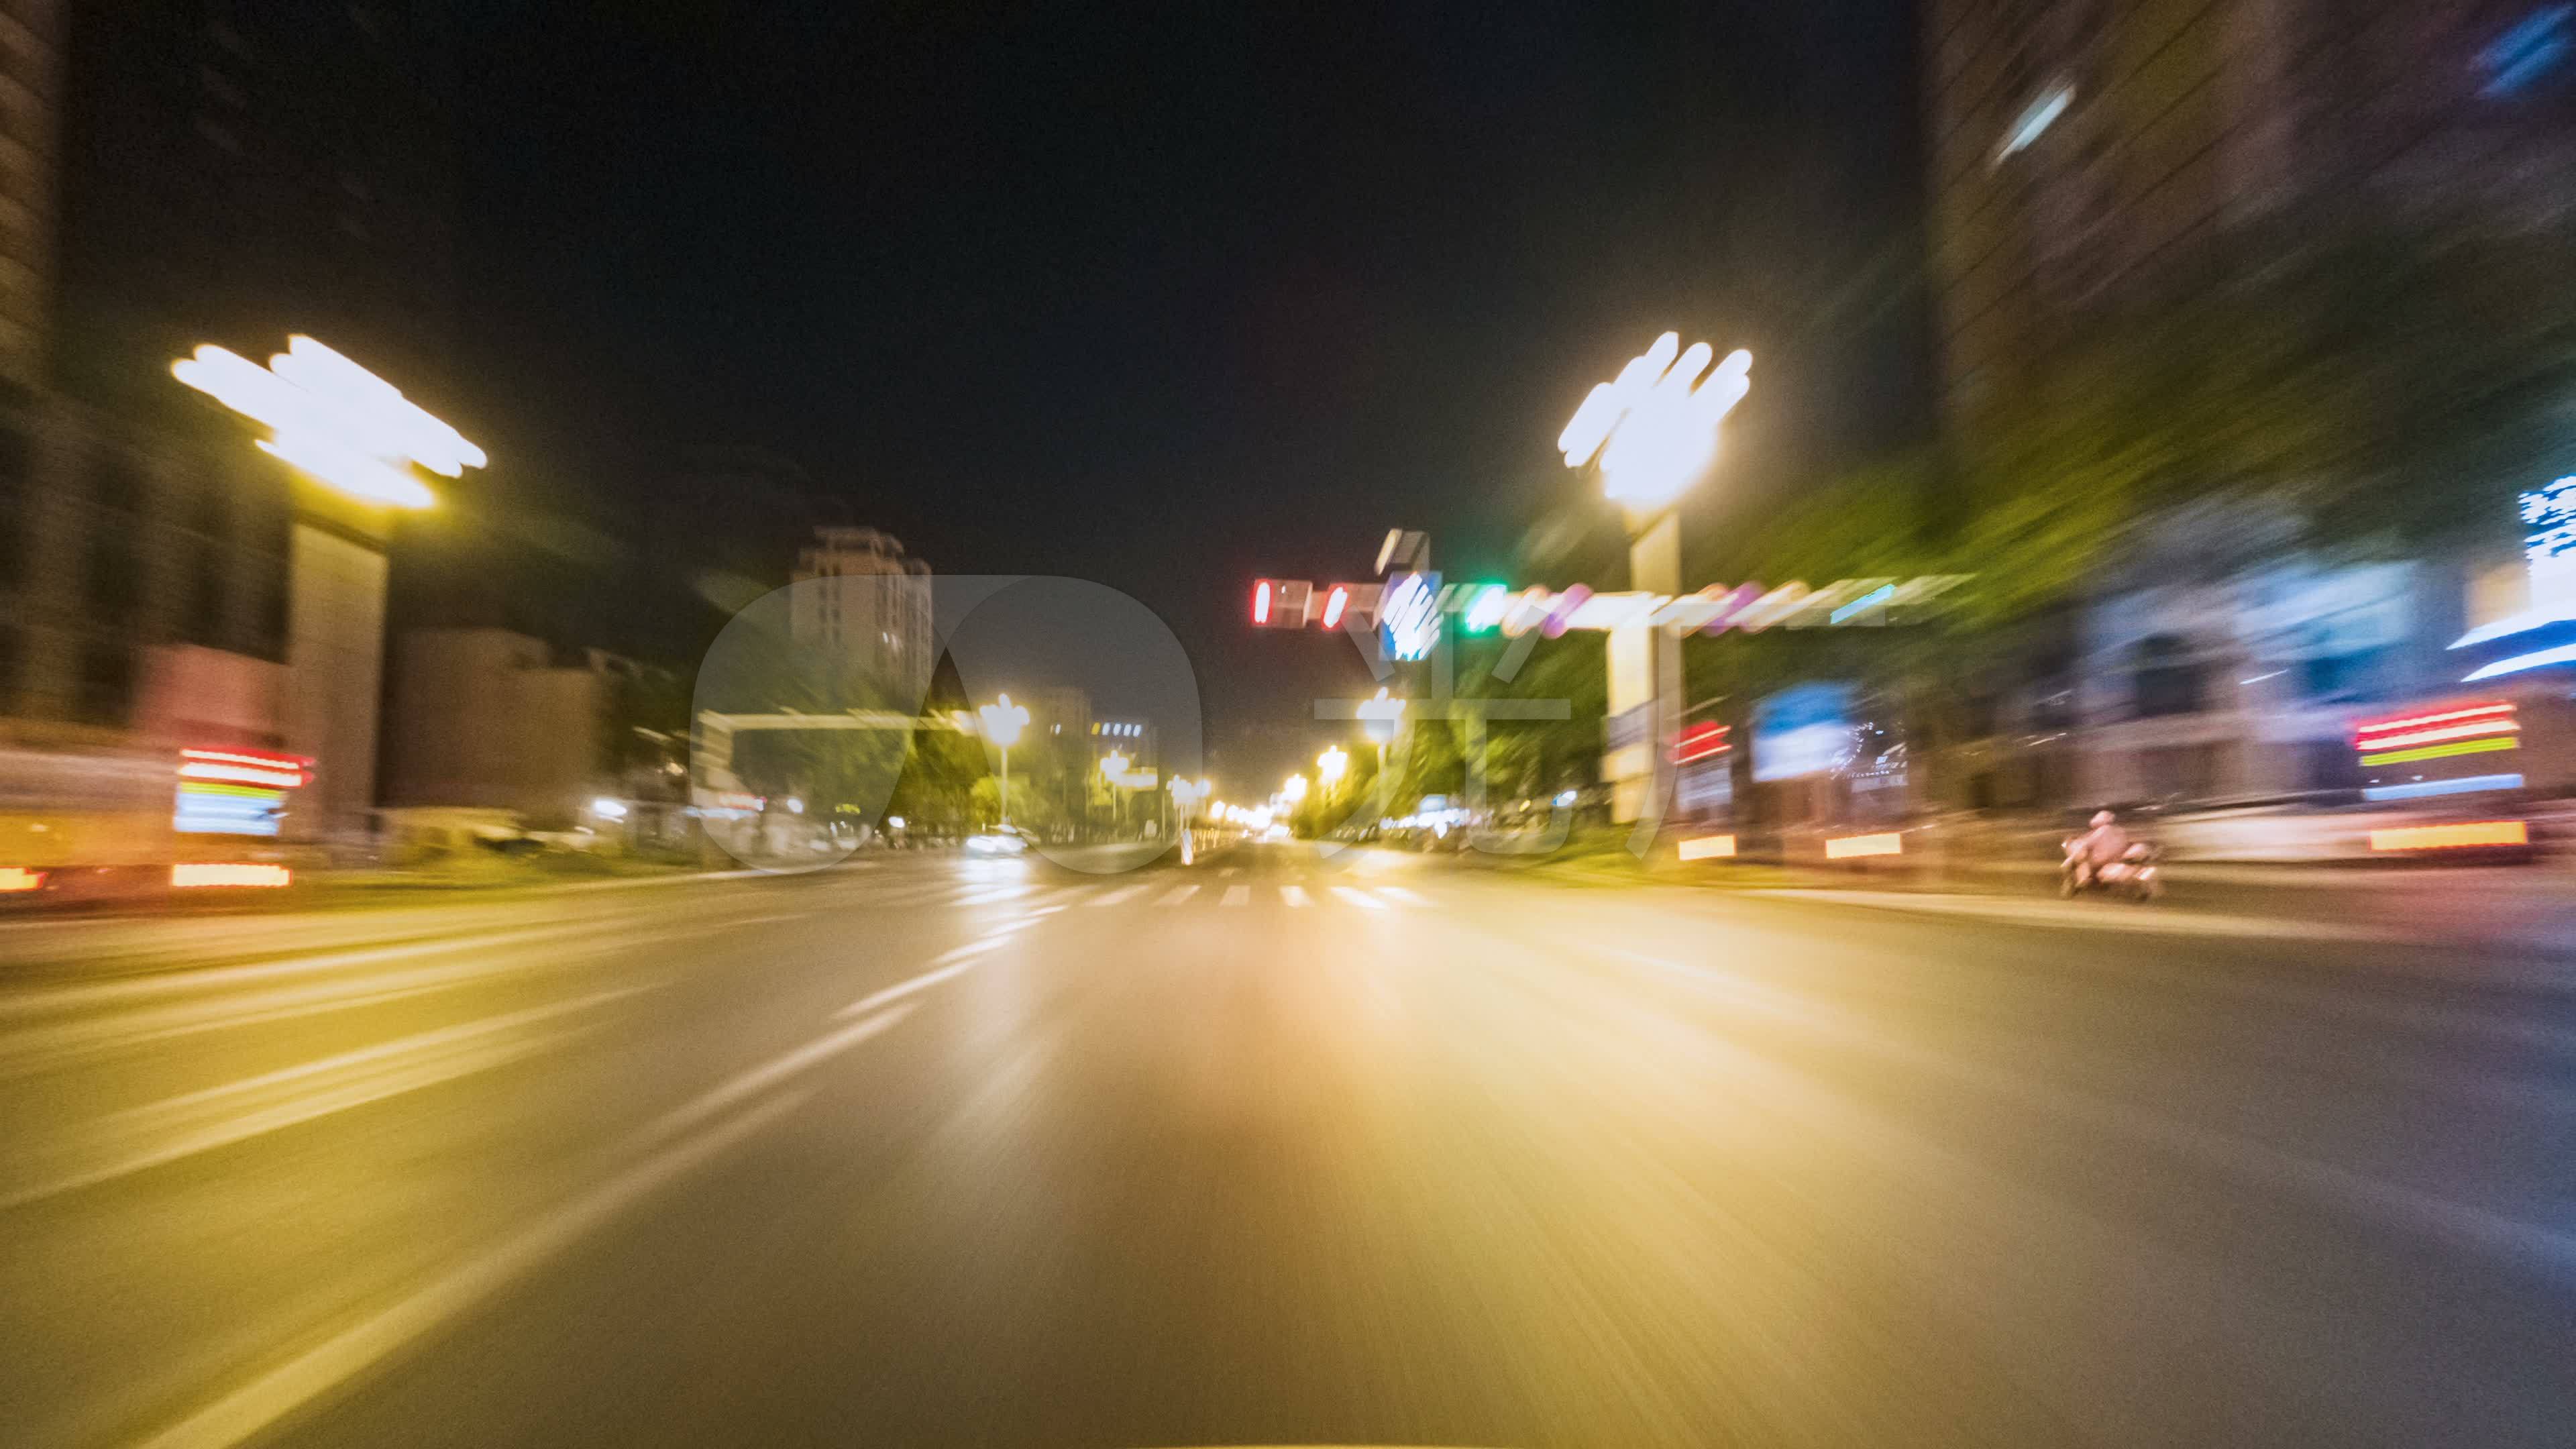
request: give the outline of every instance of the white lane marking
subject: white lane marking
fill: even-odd
[[[1300,885],[1285,885],[1280,888],[1281,896],[1290,907],[1303,907],[1311,904],[1311,898]]]
[[[503,1065],[555,1043],[553,1035],[499,1041],[518,1029],[649,989],[638,984],[396,1039],[117,1112],[93,1125],[87,1139],[73,1143],[73,1155],[92,1157],[37,1185],[0,1193],[0,1207],[11,1207],[127,1175],[258,1136]]]
[[[1197,884],[1179,886],[1159,899],[1154,903],[1163,906],[1175,905],[1187,900],[1201,889]]]
[[[859,999],[835,1012],[832,1020],[847,1020],[973,970],[977,963],[970,958],[958,960],[912,977]]]
[[[1382,884],[1374,888],[1380,893],[1402,904],[1413,906],[1426,906],[1432,904],[1427,898],[1402,886]]]
[[[664,1140],[739,1102],[858,1045],[902,1021],[915,1009],[910,1006],[897,1006],[815,1039],[735,1076],[655,1120],[640,1135],[646,1141]]]
[[[1248,902],[1251,894],[1250,887],[1241,883],[1226,888],[1221,903],[1226,906],[1241,906]]]
[[[1784,899],[1848,904],[1880,909],[1970,917],[2007,924],[2142,934],[2265,938],[2299,940],[2390,941],[2401,938],[2386,931],[2334,922],[2210,914],[2153,905],[2135,906],[2120,902],[2043,900],[1988,896],[1959,896],[1924,893],[1770,888],[1748,894]]]
[[[536,969],[523,960],[485,958],[442,966],[418,968],[125,1010],[25,1027],[0,1040],[0,1080],[94,1052],[145,1045],[158,1041],[374,1005],[461,987],[487,977]],[[584,950],[618,949],[618,942],[594,943]],[[560,965],[571,957],[562,955],[545,964]]]
[[[1128,900],[1149,889],[1146,884],[1138,883],[1121,887],[1092,899],[1089,904],[1096,907],[1112,906]]]
[[[1029,917],[1034,918],[1048,916],[1064,910],[1065,906],[1061,904],[1051,904],[1045,906],[1033,908],[1023,914]]]
[[[790,1093],[769,1101],[702,1136],[667,1147],[527,1225],[490,1250],[463,1263],[412,1294],[215,1400],[141,1442],[140,1449],[228,1449],[251,1439],[294,1412],[476,1306],[666,1183],[749,1137],[802,1104],[810,1093]]]
[[[1229,866],[1221,869],[1219,876],[1230,879],[1240,874],[1240,867]]]
[[[599,922],[580,922],[321,954],[275,958],[253,963],[37,989],[0,999],[0,1016],[18,1016],[215,989],[251,982],[432,955],[466,952],[600,930]]]
[[[959,906],[972,906],[990,904],[1014,898],[1026,892],[1029,887],[1014,885],[974,890],[955,897],[952,903]]]
[[[1364,891],[1356,888],[1345,886],[1334,886],[1329,889],[1335,897],[1348,903],[1372,910],[1381,910],[1386,909],[1385,903]]]

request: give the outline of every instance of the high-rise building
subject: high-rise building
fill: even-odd
[[[426,4],[128,0],[106,5],[0,0],[0,736],[102,743],[220,716],[225,743],[282,745],[324,758],[301,819],[334,834],[358,827],[372,798],[384,554],[346,536],[368,521],[319,520],[313,488],[254,450],[243,427],[170,378],[170,362],[206,340],[262,358],[298,331],[318,336],[414,390],[433,394],[451,315],[451,117],[437,8]],[[199,708],[181,685],[212,679],[225,707]]]
[[[208,339],[261,358],[291,333],[312,334],[413,392],[434,393],[453,328],[455,141],[443,16],[448,8],[420,0],[121,0],[67,6],[58,326],[52,375],[71,394],[130,416],[183,423],[194,415],[185,391],[169,387],[167,362]]]
[[[1931,229],[1944,414],[1957,431],[2038,375],[2095,310],[2183,271],[2226,231],[2289,215],[2471,216],[2488,225],[2563,215],[2576,203],[2576,10],[2535,0],[1929,0],[1925,14]]]
[[[7,0],[0,4],[0,382],[19,393],[37,386],[45,372],[52,295],[61,63],[58,0]]]
[[[907,555],[898,539],[874,528],[829,526],[816,529],[817,543],[802,550],[792,580],[789,617],[791,638],[798,647],[865,674],[889,694],[889,706],[917,710],[928,691],[936,657],[931,618],[931,586],[927,562]]]

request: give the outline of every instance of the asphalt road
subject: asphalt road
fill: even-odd
[[[2408,941],[2377,926],[2055,902],[1838,900],[1567,887],[1411,858],[1275,848],[1122,877],[918,856],[810,878],[672,884],[400,911],[0,926],[0,1438],[13,1445],[1167,1445],[2554,1444],[2576,1436],[2576,968],[2527,952]]]

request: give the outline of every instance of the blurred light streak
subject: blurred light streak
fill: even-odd
[[[300,771],[284,771],[241,765],[191,761],[180,766],[179,775],[184,779],[225,781],[293,788],[304,784],[304,777]]]
[[[1903,843],[1901,833],[1885,832],[1857,836],[1830,838],[1825,842],[1825,855],[1827,859],[1843,859],[1861,857],[1897,855],[1902,853]]]
[[[2463,682],[2474,682],[2553,665],[2576,662],[2576,646],[2564,646],[2508,658],[2485,666],[2463,677]]]
[[[2359,762],[2365,766],[2400,764],[2469,754],[2516,749],[2519,741],[2507,738],[2494,738],[2462,741],[2425,747],[2362,755]]]
[[[310,768],[313,763],[311,759],[295,755],[219,750],[190,747],[179,750],[182,760],[237,764],[301,772]]]
[[[289,885],[292,879],[291,869],[283,865],[254,863],[183,863],[172,865],[169,884],[174,888],[271,888]]]
[[[2375,851],[2401,851],[2474,847],[2520,846],[2529,844],[2527,826],[2522,820],[2453,823],[2374,829],[2369,834],[2370,848]]]
[[[2498,714],[2511,714],[2516,707],[2509,702],[2493,702],[2459,707],[2434,713],[2359,722],[2355,725],[2356,734],[2421,727],[2451,721]]]
[[[1686,861],[1693,860],[1734,857],[1737,849],[1736,837],[1731,834],[1721,834],[1680,841],[1679,858]]]
[[[2016,119],[1995,154],[1992,164],[1997,166],[2035,143],[2071,105],[2074,94],[2071,84],[2060,82],[2035,99]]]
[[[1890,582],[1861,597],[1831,611],[1828,620],[1829,624],[1838,625],[1855,615],[1886,601],[1894,595],[1897,586]]]
[[[2522,788],[2526,778],[2517,772],[2364,788],[2363,797],[2372,802],[2412,799],[2491,790]]]
[[[23,893],[41,890],[48,876],[48,872],[18,867],[0,867],[0,893]]]
[[[2465,738],[2518,733],[2521,728],[2519,722],[2509,717],[2501,717],[2392,734],[2365,735],[2356,739],[2357,747],[2366,750],[2399,748]]]

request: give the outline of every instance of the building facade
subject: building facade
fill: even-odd
[[[282,746],[323,757],[302,820],[334,835],[359,830],[373,801],[384,567],[380,520],[348,516],[250,445],[244,428],[171,379],[170,362],[205,340],[263,357],[296,331],[319,336],[419,387],[444,351],[452,308],[450,132],[436,10],[423,4],[243,5],[220,0],[129,0],[115,5],[0,0],[0,737],[92,747],[169,742]]]
[[[1931,0],[1924,9],[1930,236],[1943,427],[1953,444],[1974,455],[2077,342],[2228,276],[2270,247],[2297,246],[2309,225],[2440,226],[2505,232],[2568,220],[2576,203],[2576,6],[2521,0]],[[2459,678],[2443,647],[2485,612],[2471,598],[2483,559],[2338,566],[2301,552],[2286,519],[2222,507],[2151,520],[2017,697],[2000,701],[1998,739],[2011,742],[2021,782],[1997,792],[2008,803],[2207,798],[2347,787],[2354,781],[2348,726],[2376,702],[2443,690]],[[2534,459],[2535,480],[2566,470]]]
[[[816,529],[816,542],[802,550],[792,578],[789,615],[791,639],[799,649],[866,675],[888,694],[888,707],[917,711],[927,694],[936,657],[928,563],[907,555],[898,539],[873,528],[828,526]]]
[[[2327,206],[2360,215],[2469,215],[2491,222],[2564,218],[2576,194],[2576,12],[2544,0],[1931,0],[1924,11],[1930,226],[1944,419],[1965,429],[2039,375],[2094,310],[2170,280],[2225,234],[2295,211]]]
[[[425,628],[405,631],[397,641],[383,799],[389,809],[443,808],[503,811],[554,829],[578,821],[592,798],[608,786],[603,731],[617,660],[595,654],[561,666],[543,641],[496,628]]]

